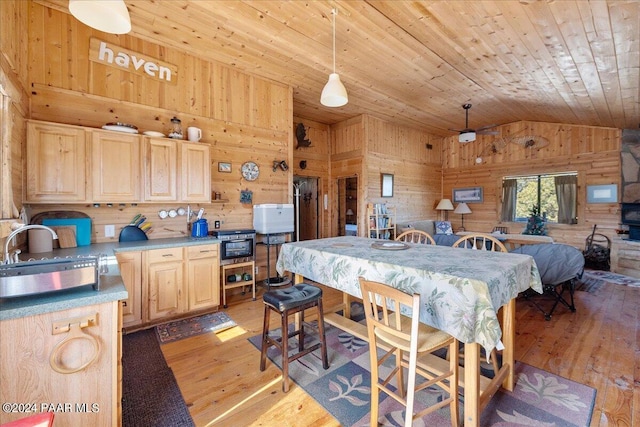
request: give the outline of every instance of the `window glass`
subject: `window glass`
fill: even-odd
[[[542,215],[546,222],[553,223],[577,223],[576,213],[577,209],[577,172],[560,174],[551,174],[509,177],[503,178],[503,220],[522,222],[526,222],[534,209]],[[514,189],[513,182],[517,183]]]

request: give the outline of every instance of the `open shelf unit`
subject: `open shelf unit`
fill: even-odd
[[[223,307],[227,309],[226,298],[226,290],[241,287],[243,288],[242,294],[245,293],[244,287],[249,286],[251,287],[254,301],[256,300],[255,269],[255,261],[248,261],[246,262],[222,265],[221,270],[222,293],[223,301]],[[251,277],[249,280],[229,281],[229,276],[233,274],[240,274],[242,278],[246,273]]]
[[[368,235],[370,238],[381,239],[395,239],[396,235],[396,223],[395,216],[396,214],[395,207],[391,207],[385,204],[376,203],[376,204],[367,204],[367,213]]]

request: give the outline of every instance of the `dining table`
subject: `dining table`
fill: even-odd
[[[542,294],[540,274],[533,258],[526,255],[432,245],[380,240],[354,236],[343,236],[286,243],[282,245],[275,268],[282,275],[288,272],[294,274],[294,283],[301,283],[306,279],[344,292],[343,304],[333,310],[325,310],[325,321],[367,340],[366,326],[349,319],[349,297],[362,298],[358,278],[381,282],[410,294],[420,294],[420,310],[418,315],[421,322],[449,333],[464,344],[464,369],[460,376],[460,383],[464,391],[464,426],[478,426],[482,410],[501,386],[512,392],[514,381],[515,300],[519,293],[531,288]],[[502,350],[502,365],[492,379],[483,377],[480,370],[481,347],[488,356],[495,349]],[[421,362],[436,370],[447,370],[447,362],[437,356],[429,355]],[[403,314],[412,316],[409,307],[403,309]],[[342,309],[342,315],[334,313],[338,309]]]

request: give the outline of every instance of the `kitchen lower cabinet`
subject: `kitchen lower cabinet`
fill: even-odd
[[[0,425],[16,420],[35,412],[55,411],[55,427],[100,426],[121,426],[118,408],[121,397],[118,384],[118,370],[120,354],[119,313],[120,302],[116,300],[58,311],[0,321],[0,376],[2,383],[0,390],[0,401],[5,405],[0,413]]]
[[[128,293],[128,299],[122,302],[123,324],[125,328],[139,325],[143,322],[142,309],[142,251],[135,251],[131,252],[120,252],[116,254],[116,257],[123,282]]]
[[[149,319],[151,321],[167,317],[171,317],[183,313],[186,309],[186,297],[184,289],[184,268],[183,247],[178,247],[174,248],[151,250],[147,251],[147,272],[149,295],[148,307]]]
[[[210,245],[203,245],[186,247],[187,257],[187,275],[186,279],[188,294],[188,310],[192,311],[215,307],[220,305],[219,272],[219,244],[212,244]]]
[[[87,135],[84,128],[79,127],[46,122],[29,121],[27,126],[26,163],[25,183],[26,189],[26,202],[43,203],[53,203],[64,202],[69,203],[86,202],[90,199],[85,182],[88,169],[87,150]]]
[[[214,309],[220,305],[220,280],[219,243],[181,246],[141,251],[123,251],[115,253],[121,275],[129,297],[122,305],[124,328],[141,327],[158,322],[164,319],[180,317],[192,312]]]

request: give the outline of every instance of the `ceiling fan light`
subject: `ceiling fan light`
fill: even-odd
[[[69,10],[74,17],[86,25],[90,27],[106,33],[119,34],[125,34],[131,31],[131,23],[129,13],[123,0],[69,0]]]
[[[346,105],[348,102],[348,97],[346,89],[342,83],[338,74],[336,73],[330,73],[328,81],[321,92],[321,104],[328,107],[340,107]]]
[[[459,138],[458,138],[460,143],[465,143],[472,142],[476,140],[476,132],[474,131],[468,131],[466,132],[462,132],[459,134]]]

